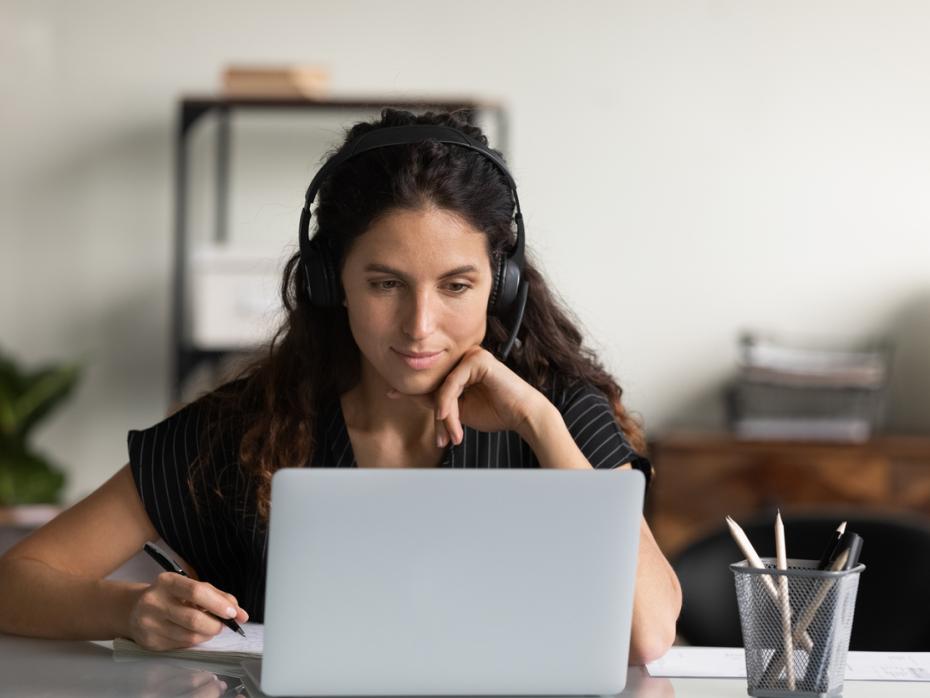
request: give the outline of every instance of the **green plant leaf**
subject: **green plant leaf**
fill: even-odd
[[[60,493],[66,479],[63,473],[41,456],[7,442],[0,451],[0,505],[12,505],[46,503],[58,503]]]
[[[14,394],[20,391],[23,378],[22,372],[18,368],[13,359],[4,353],[0,351],[0,390],[5,394]]]
[[[65,478],[61,470],[42,455],[32,452],[27,445],[27,436],[31,429],[65,399],[75,386],[81,370],[78,363],[44,367],[32,373],[23,372],[13,359],[0,352],[0,505],[11,505],[37,503],[57,503]]]
[[[13,404],[16,398],[22,391],[23,376],[11,358],[0,352],[0,434],[13,432],[16,419]]]
[[[62,366],[43,369],[27,377],[24,383],[24,391],[13,400],[13,428],[23,441],[34,425],[49,414],[73,389],[80,374],[80,367],[74,363]]]

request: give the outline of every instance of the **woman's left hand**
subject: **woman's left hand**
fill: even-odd
[[[437,421],[438,446],[443,447],[451,440],[455,444],[461,443],[464,436],[463,423],[479,431],[519,431],[535,411],[551,406],[546,397],[481,346],[468,349],[434,393],[414,397],[425,406],[434,410],[434,416]],[[387,395],[392,398],[401,396],[399,392],[392,390]]]

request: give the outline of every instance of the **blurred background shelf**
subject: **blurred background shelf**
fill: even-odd
[[[854,507],[859,511],[908,512],[930,517],[930,435],[877,435],[861,443],[741,439],[726,431],[669,431],[650,442],[650,454],[656,469],[656,478],[648,500],[647,517],[661,549],[672,558],[694,541],[722,527],[726,513],[739,520],[780,508],[785,512],[826,512]],[[733,547],[734,562],[739,552]]]
[[[508,126],[506,109],[497,102],[472,97],[404,98],[385,96],[322,99],[233,96],[191,96],[180,99],[177,112],[175,150],[175,229],[171,315],[172,343],[169,393],[173,404],[186,398],[185,390],[195,371],[205,369],[214,376],[225,362],[260,348],[271,337],[272,314],[277,310],[282,264],[279,245],[263,246],[252,241],[245,247],[230,244],[230,222],[231,150],[233,139],[234,116],[239,113],[261,113],[265,115],[306,114],[308,121],[322,123],[324,118],[336,116],[344,126],[355,111],[362,120],[388,106],[418,112],[429,110],[465,110],[469,122],[479,124],[491,135],[491,146],[508,156]],[[190,209],[194,200],[190,185],[194,155],[191,143],[194,127],[208,116],[215,127],[212,160],[213,178],[211,234],[197,244],[193,241]],[[310,145],[297,141],[292,144],[293,152],[305,160],[312,154]],[[296,234],[300,200],[294,200],[293,230]],[[340,132],[327,137],[328,147],[340,139]],[[305,188],[314,172],[307,168]]]

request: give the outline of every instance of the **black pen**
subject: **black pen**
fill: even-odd
[[[182,568],[163,551],[154,544],[150,542],[146,542],[143,548],[144,552],[154,559],[161,567],[167,571],[176,573],[186,577],[189,577]],[[219,620],[232,630],[245,637],[245,633],[237,623],[232,619],[222,618],[208,611],[205,611]]]
[[[837,559],[843,552],[847,553],[846,560],[842,568],[845,572],[857,566],[860,555],[863,541],[861,537],[852,532],[844,532],[844,533],[837,547],[837,556],[833,559]]]
[[[829,651],[833,643],[835,629],[835,622],[830,622],[825,637],[822,642],[816,644],[811,651],[804,676],[805,690],[820,692],[828,690],[827,684],[829,677]],[[852,531],[846,531],[844,521],[842,536],[832,545],[833,551],[827,567],[819,569],[828,569],[832,571],[847,571],[852,569],[857,565],[864,539]]]
[[[824,551],[818,563],[817,569],[824,571],[828,569],[832,561],[836,556],[838,552],[838,545],[845,531],[847,523],[844,521],[838,526],[831,539],[827,547]]]

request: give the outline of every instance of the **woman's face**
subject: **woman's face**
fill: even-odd
[[[444,209],[395,210],[381,217],[353,243],[345,259],[341,276],[351,332],[361,351],[364,375],[380,376],[390,387],[407,394],[422,394],[434,391],[468,348],[482,343],[486,329],[486,315],[492,280],[492,273],[485,235],[472,227],[456,214]]]

